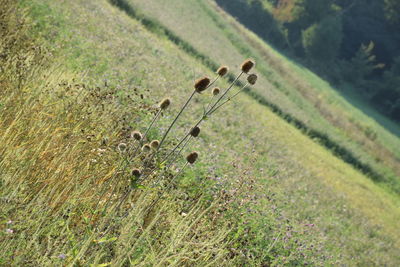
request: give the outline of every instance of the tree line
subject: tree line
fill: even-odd
[[[400,1],[396,0],[215,0],[221,7],[276,48],[291,57],[295,57],[339,88],[350,88],[367,99],[381,111],[396,121],[400,121]]]

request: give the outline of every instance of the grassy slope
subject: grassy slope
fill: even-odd
[[[285,112],[290,114],[312,128],[328,136],[332,140],[344,147],[364,163],[370,166],[388,181],[398,187],[400,173],[399,164],[399,141],[397,137],[386,130],[376,122],[363,114],[353,107],[327,84],[308,71],[290,62],[279,55],[272,49],[226,15],[211,2],[205,2],[212,7],[208,7],[201,1],[188,1],[184,3],[156,1],[144,1],[139,0],[130,2],[150,16],[156,18],[192,45],[202,53],[206,54],[215,60],[231,63],[243,57],[251,56],[258,61],[258,69],[263,75],[257,88],[264,88],[256,92],[277,105]],[[180,16],[174,6],[179,6],[180,13],[186,6],[188,16]],[[207,34],[198,36],[197,32],[204,32],[205,28],[209,29]],[[191,16],[191,10],[196,10],[196,18]],[[400,128],[395,125],[391,125],[395,129]],[[197,23],[197,19],[201,19],[201,23]],[[224,49],[214,49],[219,46]]]
[[[194,146],[205,155],[213,155],[213,158],[203,157],[204,167],[208,164],[216,164],[218,168],[216,172],[235,177],[227,162],[236,157],[246,165],[255,164],[240,156],[244,150],[254,147],[257,155],[257,166],[266,172],[254,171],[262,190],[277,194],[277,205],[283,210],[286,217],[301,224],[306,223],[316,223],[318,227],[314,234],[316,239],[319,235],[326,236],[325,245],[333,255],[340,252],[343,262],[357,262],[361,264],[392,264],[398,261],[396,250],[399,246],[400,234],[396,226],[400,213],[398,199],[384,191],[350,166],[337,159],[330,153],[266,108],[260,105],[250,97],[243,95],[236,104],[228,107],[222,112],[225,116],[216,117],[208,123],[203,140]],[[169,41],[149,33],[138,23],[104,1],[93,3],[86,1],[78,1],[64,2],[62,6],[48,1],[53,10],[45,16],[54,16],[56,11],[64,16],[66,29],[61,32],[61,36],[65,35],[66,65],[79,72],[89,69],[89,77],[96,83],[102,83],[102,79],[106,78],[115,83],[119,83],[122,90],[129,90],[136,87],[149,96],[151,101],[167,94],[174,94],[175,101],[181,103],[186,96],[184,88],[189,88],[196,73],[211,73],[198,62],[180,51]],[[241,61],[239,52],[236,59],[218,61],[234,64]],[[218,50],[235,51],[224,45],[224,49],[212,49],[216,54]],[[216,29],[210,26],[200,32],[207,32]],[[151,93],[145,91],[146,87],[151,89]],[[289,100],[281,103],[292,104]],[[270,206],[260,206],[264,209]]]
[[[203,40],[215,37],[216,42],[194,42],[193,45],[199,47],[206,47],[210,50],[205,51],[209,55],[217,58],[221,61],[223,56],[218,54],[227,54],[231,57],[226,58],[231,66],[236,66],[234,61],[239,62],[241,58],[239,53],[235,55],[234,54],[237,50],[225,39],[219,40],[223,35],[218,28],[212,26],[212,20],[201,17],[202,23],[197,23],[199,12],[201,15],[201,6],[196,6],[196,3],[188,1],[174,5],[170,3],[151,1],[146,1],[146,5],[142,6],[155,11],[161,11],[157,14],[159,19],[166,18],[176,22],[184,32],[188,34],[188,40]],[[378,219],[386,216],[377,216],[376,211],[382,209],[384,206],[380,198],[375,199],[377,200],[374,210],[368,204],[373,197],[368,196],[368,194],[364,192],[363,185],[370,189],[371,185],[374,188],[372,192],[376,191],[384,195],[382,199],[388,199],[389,202],[395,199],[368,181],[364,181],[361,175],[354,176],[355,172],[344,176],[341,172],[341,168],[331,164],[335,167],[328,167],[324,165],[331,161],[337,164],[339,161],[331,159],[332,157],[325,154],[322,158],[328,157],[328,160],[319,165],[315,165],[315,161],[306,155],[297,156],[294,161],[298,161],[300,159],[307,160],[308,164],[307,164],[302,160],[300,165],[305,164],[307,171],[310,166],[315,166],[312,173],[317,177],[321,177],[321,172],[326,172],[327,174],[322,176],[329,179],[325,181],[333,181],[337,177],[345,178],[355,176],[354,179],[357,179],[358,187],[354,187],[345,180],[339,180],[334,182],[336,189],[343,190],[346,192],[350,192],[354,191],[355,195],[349,195],[354,201],[348,201],[357,208],[364,207],[362,210],[374,219],[377,224],[384,222]],[[172,16],[168,11],[176,10],[176,6],[178,6],[182,9],[187,10],[193,10],[191,12],[196,12],[197,17],[191,16],[178,16],[179,15]],[[282,138],[283,142],[290,142],[292,150],[297,144],[304,143],[305,139],[299,141],[292,137],[290,138]],[[385,222],[390,224],[391,228],[390,232],[395,229],[395,218],[398,218],[398,214],[389,212],[389,218],[392,218]],[[272,135],[280,136],[284,132],[288,129],[276,129]],[[203,38],[198,38],[198,32],[205,33]],[[243,129],[250,129],[258,126],[251,127],[247,125],[243,125]],[[192,28],[189,32],[186,27],[193,27],[195,26],[199,28]],[[387,210],[396,210],[395,205],[391,204],[392,209]],[[179,19],[183,20],[187,19],[191,22],[183,21],[179,21]],[[268,113],[262,117],[269,118]],[[308,152],[304,149],[299,149],[299,151]],[[219,46],[225,49],[215,49]],[[162,5],[162,7],[153,6],[151,5]],[[226,144],[222,143],[221,146],[226,147]],[[233,136],[232,139],[239,140]],[[199,73],[199,71],[194,71],[194,73]],[[306,147],[310,145],[308,141]],[[396,143],[399,140],[394,139]],[[268,141],[259,143],[268,143]],[[251,115],[248,117],[252,117],[255,115]],[[316,150],[321,151],[321,148]],[[180,8],[176,11],[179,12]],[[280,120],[276,119],[275,122]],[[254,114],[260,114],[255,112]],[[257,132],[259,131],[256,127]],[[330,173],[331,170],[333,174]]]

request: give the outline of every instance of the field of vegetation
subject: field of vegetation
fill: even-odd
[[[64,1],[37,0],[25,1],[0,0],[0,170],[0,266],[304,266],[354,265],[359,266],[397,266],[400,262],[400,231],[398,224],[400,217],[400,127],[364,104],[353,105],[327,83],[305,68],[285,58],[217,6],[214,1],[105,0],[91,1],[78,0]],[[226,64],[230,69],[227,75],[219,78],[213,87],[228,88],[240,71],[240,63],[251,57],[257,64],[250,72],[258,75],[257,82],[202,121],[200,135],[191,140],[171,165],[163,160],[206,111],[211,99],[217,99],[209,89],[200,94],[196,93],[163,142],[165,133],[193,91],[196,79],[205,75],[214,79],[218,66]],[[231,88],[234,94],[246,84],[246,74]],[[157,105],[165,97],[172,99],[168,108]],[[140,147],[155,140],[153,148]],[[193,157],[186,158],[194,150],[199,158]],[[143,139],[137,138],[134,131],[140,131]],[[160,115],[151,128],[153,117]]]

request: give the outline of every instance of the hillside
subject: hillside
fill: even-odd
[[[2,16],[8,38],[18,38],[21,48],[8,50],[10,57],[2,59],[7,67],[0,75],[4,84],[0,93],[2,112],[0,116],[0,167],[5,171],[0,174],[1,207],[0,211],[1,239],[5,249],[0,252],[0,265],[33,266],[75,265],[114,266],[184,266],[188,265],[211,266],[328,265],[395,266],[399,264],[400,234],[398,223],[400,216],[400,127],[364,104],[356,106],[349,102],[326,82],[307,69],[284,57],[222,10],[212,1],[101,0],[97,1],[64,1],[35,0],[22,2],[18,9],[26,14],[26,31],[15,31],[13,12]],[[164,171],[161,163],[140,187],[127,181],[129,176],[121,166],[137,167],[148,162],[148,158],[127,159],[118,151],[122,142],[129,144],[126,134],[133,130],[145,131],[153,117],[154,105],[164,97],[172,97],[172,104],[149,134],[150,139],[162,139],[162,135],[193,90],[193,81],[203,75],[214,77],[217,66],[225,64],[231,68],[229,77],[218,81],[218,87],[226,88],[239,70],[239,65],[249,56],[256,61],[257,83],[219,110],[202,124],[200,136],[185,149],[185,154],[194,150],[200,153],[199,161],[175,176],[185,160],[178,161],[171,170]],[[167,139],[166,146],[172,148],[200,114],[210,99],[207,92],[195,98]],[[28,55],[24,83],[8,77],[22,77],[13,61],[16,55]],[[46,51],[43,61],[29,51]],[[127,199],[122,198],[130,185],[135,190]],[[169,186],[169,179],[177,180]]]

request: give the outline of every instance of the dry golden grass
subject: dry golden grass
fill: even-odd
[[[63,67],[54,67],[43,52],[43,61],[36,61],[34,71],[22,73],[22,78],[30,74],[32,78],[18,86],[15,69],[6,64],[8,73],[0,76],[7,84],[0,90],[0,156],[1,179],[0,238],[4,248],[0,252],[0,263],[27,266],[82,265],[98,264],[152,266],[199,266],[287,265],[307,262],[313,265],[325,265],[345,259],[346,264],[356,258],[358,263],[394,263],[395,242],[385,240],[386,234],[398,234],[394,228],[397,209],[379,211],[383,204],[392,207],[398,202],[349,166],[334,158],[330,153],[249,97],[244,96],[207,123],[192,148],[200,152],[200,162],[187,170],[184,177],[160,198],[160,190],[145,188],[135,190],[118,209],[119,201],[129,187],[130,170],[140,167],[143,159],[137,159],[124,171],[125,158],[117,149],[121,141],[130,147],[134,141],[126,137],[135,129],[145,129],[156,111],[153,104],[168,92],[175,95],[171,107],[163,114],[166,121],[177,109],[175,103],[183,103],[192,86],[192,69],[212,76],[214,70],[208,70],[197,61],[166,40],[147,32],[144,27],[104,1],[75,0],[61,3],[48,2],[63,14],[69,14],[65,23],[74,33],[72,44],[65,42],[69,52],[96,54],[82,68],[97,72],[104,56],[109,64],[108,73],[128,73],[124,77],[151,89],[151,98],[141,96],[144,90],[135,93],[130,86],[128,93],[105,83],[99,76],[92,75],[101,86],[95,86],[66,67],[70,58],[63,58]],[[341,204],[355,210],[360,207],[361,219],[339,209]],[[372,237],[364,235],[378,222],[383,227]],[[368,211],[368,197],[378,199],[371,204],[377,216]],[[349,195],[342,201],[338,200],[337,193],[344,189]],[[177,134],[189,127],[193,117],[188,118]],[[150,140],[159,139],[159,132],[151,132]],[[334,182],[336,186],[328,198],[326,194]],[[314,221],[321,222],[316,228],[309,225]],[[162,121],[160,128],[165,130],[168,124]],[[199,98],[191,104],[207,102]],[[52,25],[56,33],[58,21]],[[23,48],[29,43],[19,42]],[[17,38],[25,35],[18,31]],[[9,33],[16,32],[13,25]],[[34,45],[38,40],[30,39]]]

